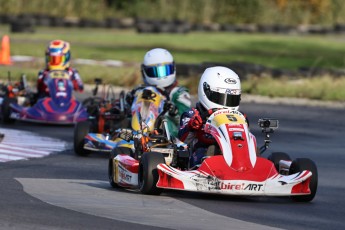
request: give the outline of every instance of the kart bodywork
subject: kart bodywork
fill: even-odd
[[[80,102],[75,99],[72,94],[73,90],[73,86],[66,71],[50,71],[47,80],[47,85],[49,89],[50,97],[38,99],[37,102],[32,105],[21,105],[15,100],[8,104],[10,112],[9,115],[9,119],[14,120],[18,120],[30,122],[54,124],[69,125],[77,122],[86,120],[88,116],[87,112]]]
[[[297,201],[310,201],[314,198],[317,187],[317,168],[311,160],[304,158],[298,158],[292,161],[287,154],[280,152],[273,153],[266,159],[260,155],[270,144],[269,135],[278,125],[278,120],[262,119],[258,122],[266,136],[265,143],[260,152],[256,145],[256,139],[250,132],[244,116],[238,111],[223,109],[215,112],[209,117],[204,127],[205,132],[210,134],[216,139],[221,153],[214,152],[207,153],[201,164],[194,168],[189,168],[189,150],[185,145],[169,146],[172,151],[169,163],[162,153],[154,151],[144,152],[140,158],[136,159],[125,151],[120,148],[109,162],[109,179],[111,186],[132,187],[138,187],[143,194],[159,194],[165,189],[169,189],[218,194],[235,195],[266,196],[288,196]]]
[[[132,149],[135,153],[135,144],[132,138],[133,134],[144,133],[148,133],[153,131],[157,122],[158,117],[165,112],[164,107],[166,100],[165,96],[160,93],[159,90],[151,86],[146,86],[136,91],[132,105],[130,109],[131,117],[130,125],[131,129],[126,125],[116,130],[105,130],[99,128],[99,118],[95,125],[89,122],[78,123],[75,127],[74,142],[75,152],[80,155],[87,155],[90,151],[95,152],[110,152],[117,147],[124,147]],[[124,106],[124,93],[122,92],[117,102],[118,105],[112,105],[112,107],[118,107],[120,116],[114,119],[120,118],[123,119],[124,114],[126,113]],[[124,139],[119,137],[123,133],[128,132],[129,137]]]

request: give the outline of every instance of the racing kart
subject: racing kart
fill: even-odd
[[[3,123],[12,123],[16,120],[10,118],[11,111],[10,104],[13,103],[18,103],[22,105],[30,105],[34,99],[34,95],[31,92],[26,82],[26,76],[24,75],[21,76],[20,81],[14,82],[12,82],[10,72],[8,74],[8,83],[6,84],[0,84],[0,91],[1,89],[0,98],[0,116]]]
[[[121,91],[117,100],[116,98],[115,91],[111,85],[103,84],[102,90],[100,96],[98,96],[99,89],[99,85],[102,85],[102,80],[97,78],[95,81],[96,86],[93,90],[93,96],[88,98],[83,101],[83,104],[87,109],[89,115],[90,131],[97,133],[108,133],[119,128],[128,126],[127,112],[127,108],[125,106],[125,101],[124,99],[125,95],[124,91]]]
[[[19,97],[7,97],[2,104],[2,116],[4,121],[11,122],[18,120],[30,122],[66,125],[73,124],[80,121],[86,120],[88,116],[86,109],[81,103],[74,98],[72,94],[73,90],[73,86],[68,74],[66,71],[55,70],[49,72],[47,79],[47,84],[49,91],[49,97],[39,99],[36,101],[31,99],[36,96],[32,93],[26,94],[31,98],[30,103],[19,103]]]
[[[136,91],[132,105],[130,109],[126,109],[125,103],[124,91],[120,93],[119,99],[115,100],[110,106],[102,106],[102,102],[97,104],[101,105],[96,110],[98,114],[96,119],[91,118],[90,121],[80,122],[75,125],[74,134],[74,149],[76,154],[85,156],[91,152],[106,152],[110,153],[115,147],[125,147],[135,150],[134,141],[132,137],[134,133],[151,133],[154,129],[159,117],[161,118],[167,111],[167,102],[165,96],[160,93],[159,90],[152,86],[147,86],[141,88]],[[101,121],[107,121],[111,120],[113,123],[117,123],[118,127],[110,124],[107,128],[103,128],[105,123]],[[128,119],[128,113],[131,113],[131,120]],[[169,124],[174,124],[171,120]]]
[[[109,160],[108,174],[110,184],[114,187],[137,188],[144,194],[159,194],[165,189],[169,189],[216,194],[257,196],[290,196],[294,201],[307,202],[312,201],[316,193],[318,180],[317,167],[312,160],[305,158],[298,158],[292,161],[286,153],[280,152],[273,152],[267,159],[261,156],[270,144],[270,135],[278,126],[278,120],[270,119],[259,119],[259,125],[266,136],[264,144],[261,148],[257,148],[255,136],[250,133],[245,117],[239,112],[226,109],[222,109],[215,112],[209,117],[203,129],[216,139],[220,151],[215,151],[215,148],[207,152],[201,164],[193,168],[189,167],[189,153],[193,150],[171,138],[167,139],[169,132],[165,132],[165,147],[170,151],[168,156],[163,151],[159,152],[152,149],[144,150],[139,158],[127,148],[115,148]]]

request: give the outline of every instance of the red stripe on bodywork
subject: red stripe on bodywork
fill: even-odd
[[[167,174],[160,170],[158,170],[159,175],[159,179],[156,186],[159,187],[169,188],[180,189],[184,189],[184,185],[183,185],[182,181],[179,180]]]
[[[309,186],[311,178],[310,176],[309,178],[301,183],[297,184],[298,185],[293,186],[291,193],[294,194],[301,194],[299,193],[310,194],[311,192]]]
[[[118,160],[122,167],[123,167],[132,173],[136,173],[137,174],[139,170],[139,162],[133,158],[127,155],[125,155],[119,154],[117,157]]]
[[[229,135],[231,139],[230,143],[232,151],[232,155],[233,159],[232,160],[231,167],[238,171],[242,171],[241,172],[249,170],[253,168],[250,158],[249,148],[248,143],[249,141],[245,132],[244,131],[240,131],[242,134],[242,139],[235,140],[234,137],[234,133],[238,131],[228,131]],[[226,126],[226,130],[231,130],[231,128],[235,128],[234,127],[228,124]],[[239,125],[238,129],[239,128],[244,130],[244,129],[243,125]]]
[[[50,105],[49,103],[50,103],[52,99],[51,98],[48,98],[44,99],[44,100],[42,104],[43,106],[48,112],[53,113],[54,111]]]
[[[74,112],[77,105],[77,102],[75,100],[71,100],[70,103],[69,109],[65,112],[68,113],[70,113]]]
[[[71,100],[70,105],[67,111],[63,112],[58,112],[53,109],[50,104],[52,100],[51,98],[46,98],[43,102],[42,104],[43,106],[47,111],[47,112],[52,113],[66,114],[70,114],[74,112],[78,104],[75,100]]]

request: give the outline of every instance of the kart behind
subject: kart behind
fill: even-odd
[[[256,139],[249,131],[245,118],[240,112],[225,109],[214,112],[207,120],[204,130],[215,138],[218,144],[208,152],[199,166],[189,167],[189,152],[194,151],[174,139],[169,139],[167,134],[164,143],[163,138],[155,146],[164,146],[169,154],[162,152],[155,151],[153,147],[144,148],[140,156],[125,148],[115,148],[109,160],[108,173],[110,185],[114,187],[137,188],[144,194],[159,194],[165,189],[169,189],[216,194],[258,196],[290,196],[294,201],[308,202],[314,199],[316,193],[318,180],[317,167],[312,160],[305,158],[290,159],[289,155],[283,152],[272,152],[267,159],[260,155],[268,148],[270,141],[269,136],[278,125],[278,121],[273,119],[260,119],[259,124],[266,136],[265,143],[259,150],[256,145]]]
[[[165,113],[164,106],[166,102],[165,96],[160,93],[159,90],[152,86],[146,86],[137,90],[134,96],[134,100],[130,109],[126,109],[125,103],[124,92],[121,92],[118,99],[113,99],[107,102],[103,98],[98,104],[98,109],[95,109],[97,115],[94,116],[86,122],[80,122],[76,124],[74,132],[74,149],[77,154],[85,156],[91,152],[106,152],[110,153],[115,147],[126,147],[135,150],[135,147],[132,135],[136,133],[148,133],[154,131],[157,125],[159,126],[160,120]],[[127,119],[129,112],[131,115],[131,119]],[[170,125],[174,122],[170,121]],[[92,101],[90,98],[88,101]]]
[[[16,120],[39,123],[63,125],[70,125],[80,121],[86,120],[89,117],[85,107],[73,97],[73,86],[68,74],[66,71],[54,70],[56,71],[50,71],[47,78],[47,84],[50,96],[39,99],[35,102],[32,102],[33,94],[26,94],[26,96],[31,98],[27,104],[19,103],[19,97],[8,97],[3,100],[2,107],[2,113],[3,121],[10,123]]]

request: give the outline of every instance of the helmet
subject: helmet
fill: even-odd
[[[46,59],[46,64],[48,69],[51,70],[63,70],[69,67],[70,65],[70,55],[71,57],[70,50],[70,44],[67,42],[60,40],[54,40],[49,43],[45,53]]]
[[[235,110],[238,110],[241,98],[241,85],[239,76],[235,72],[228,68],[219,66],[211,67],[206,69],[202,75],[199,82],[198,91],[198,98],[200,102],[207,110],[211,109],[220,108],[227,108]]]
[[[176,81],[176,70],[174,61],[172,56],[169,51],[161,48],[156,48],[149,51],[145,54],[144,59],[142,65],[142,72],[144,83],[147,84],[156,86],[160,88],[168,87]]]

